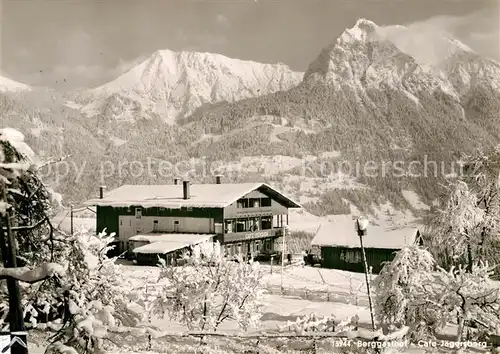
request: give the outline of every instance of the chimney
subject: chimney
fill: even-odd
[[[222,175],[217,175],[215,176],[216,180],[216,184],[221,184],[221,181]]]
[[[174,179],[174,185],[178,185],[180,180],[180,178],[176,177]]]
[[[107,187],[103,186],[100,186],[99,189],[99,199],[103,199],[104,197],[104,189]]]
[[[183,199],[185,199],[185,200],[190,198],[190,182],[188,180],[184,180],[186,181],[183,181]]]

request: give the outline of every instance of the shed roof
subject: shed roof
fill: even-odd
[[[360,248],[360,241],[356,231],[354,221],[351,216],[343,218],[338,218],[334,221],[328,222],[321,224],[314,237],[311,243],[311,246],[356,248]],[[370,225],[367,231],[367,235],[363,237],[363,246],[366,248],[391,249],[400,249],[415,243],[419,235],[419,229],[414,227],[394,228],[386,227],[375,225]]]
[[[281,204],[289,208],[301,208],[300,204],[294,201],[274,188],[264,183],[245,183],[223,184],[190,184],[190,198],[185,200],[183,197],[183,185],[125,185],[107,192],[103,199],[95,198],[83,203],[86,205],[124,207],[134,206],[151,207],[162,207],[176,209],[183,207],[226,207],[252,191],[257,190],[279,202]]]
[[[174,251],[185,248],[191,246],[187,243],[177,242],[163,242],[162,241],[158,242],[150,243],[134,249],[132,253],[147,254],[167,254]]]
[[[188,234],[177,233],[173,234],[154,234],[136,235],[128,240],[135,238],[135,241],[149,241],[149,244],[138,247],[133,250],[134,253],[163,254],[169,253],[181,249],[208,241],[216,235],[212,234]]]

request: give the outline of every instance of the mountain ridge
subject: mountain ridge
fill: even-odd
[[[173,123],[178,119],[190,114],[198,107],[204,104],[226,101],[233,101],[290,88],[301,80],[303,73],[294,72],[284,64],[266,64],[230,58],[220,54],[193,52],[175,52],[168,50],[160,50],[112,81],[93,89],[87,90],[86,95],[94,98],[95,102],[82,106],[83,111],[89,116],[99,114],[119,116],[124,115],[148,117],[154,113],[164,117],[164,122]]]

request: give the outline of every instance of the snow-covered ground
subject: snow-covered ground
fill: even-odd
[[[314,313],[320,316],[334,315],[341,319],[357,315],[361,325],[368,326],[370,322],[370,314],[367,306],[358,306],[334,300],[328,302],[307,300],[294,296],[287,296],[267,294],[263,297],[265,304],[260,328],[252,331],[271,331],[286,327],[288,321],[294,321],[298,317]],[[283,276],[283,284],[285,288],[307,288],[311,291],[321,291],[327,289],[343,292],[349,289],[350,284],[364,285],[363,274],[335,270],[296,266],[285,268]],[[157,283],[159,269],[155,267],[127,265],[122,265],[124,273],[130,282],[130,286],[133,288],[146,281],[153,286]],[[152,318],[150,323],[161,331],[175,332],[187,330],[186,328],[167,319]],[[265,280],[267,284],[271,286],[280,285],[281,281],[280,267],[275,267],[271,276],[269,266],[262,265],[267,273]],[[425,354],[425,348],[412,347],[404,349],[400,353]],[[220,330],[226,332],[238,332],[234,323],[228,322],[221,326]],[[142,352],[125,350],[113,352],[108,354],[157,353],[156,351]],[[30,353],[39,354],[43,353],[43,348],[31,346]],[[453,335],[457,329],[451,325],[443,334],[447,335]],[[152,347],[159,348],[159,344]],[[169,350],[166,346],[163,350]],[[360,292],[364,291],[362,286]]]

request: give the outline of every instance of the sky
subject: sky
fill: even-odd
[[[26,84],[64,89],[87,88],[97,86],[113,79],[156,51],[162,49],[213,52],[240,59],[271,63],[283,62],[298,71],[305,71],[308,65],[324,47],[334,40],[347,28],[352,27],[358,18],[366,18],[382,26],[395,24],[429,26],[454,36],[479,53],[500,61],[499,22],[499,0],[105,0],[0,0],[0,74]]]

